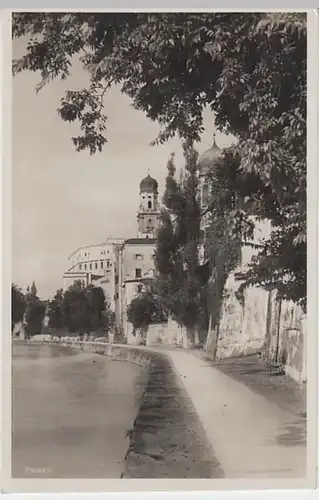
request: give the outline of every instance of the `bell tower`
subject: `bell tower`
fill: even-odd
[[[157,230],[159,226],[159,213],[158,190],[158,184],[156,180],[151,177],[149,173],[144,179],[143,178],[140,184],[140,203],[137,216],[138,222],[138,236],[141,238],[149,237],[150,238],[155,238]]]

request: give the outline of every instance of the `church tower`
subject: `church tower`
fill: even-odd
[[[159,213],[158,190],[158,182],[149,175],[143,179],[140,184],[140,203],[137,216],[138,222],[138,234],[139,238],[155,238],[157,230],[159,226]]]
[[[209,207],[211,193],[209,183],[207,179],[207,174],[212,171],[212,170],[221,157],[222,151],[216,144],[215,133],[213,136],[213,144],[208,150],[203,153],[199,160],[198,165],[199,187],[199,200],[202,211],[204,211]],[[199,256],[199,261],[201,265],[205,262],[205,246],[206,232],[210,222],[210,215],[208,211],[206,214],[201,217],[200,227],[201,233],[201,243],[198,250]]]

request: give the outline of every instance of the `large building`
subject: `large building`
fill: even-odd
[[[147,278],[153,278],[155,268],[154,257],[156,242],[156,233],[159,226],[160,214],[158,186],[158,182],[148,174],[139,184],[139,203],[137,215],[137,232],[128,239],[123,239],[108,238],[103,244],[80,247],[70,255],[68,269],[63,276],[63,284],[64,290],[79,281],[86,285],[93,284],[103,289],[107,300],[115,314],[117,326],[127,333],[126,308]]]
[[[126,313],[127,307],[146,281],[154,277],[155,268],[154,259],[156,244],[156,236],[160,221],[160,208],[158,186],[157,181],[148,174],[139,184],[139,203],[137,213],[137,233],[126,239],[109,238],[102,244],[80,247],[71,254],[68,260],[68,270],[63,274],[64,290],[79,281],[86,285],[93,284],[102,288],[113,312],[115,313],[117,327],[121,329],[128,338],[130,326],[127,321]],[[206,179],[206,175],[213,162],[221,156],[221,150],[217,145],[214,137],[213,145],[201,157],[199,163],[199,198],[202,209],[208,206],[209,190]],[[205,263],[203,244],[199,249],[200,264]],[[204,216],[201,226],[204,242],[205,226],[208,222]]]

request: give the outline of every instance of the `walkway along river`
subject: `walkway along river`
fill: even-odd
[[[12,477],[69,478],[108,478],[131,477],[158,478],[162,477],[181,478],[200,478],[219,477],[223,475],[206,438],[190,400],[165,357],[158,355],[152,357],[149,368],[122,360],[120,355],[116,360],[91,352],[76,351],[69,346],[49,344],[13,343],[13,402]]]

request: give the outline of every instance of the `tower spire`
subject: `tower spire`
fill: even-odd
[[[214,131],[213,136],[213,145],[216,146],[216,134]]]

